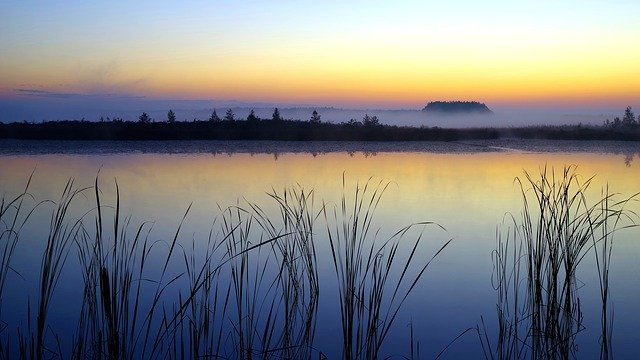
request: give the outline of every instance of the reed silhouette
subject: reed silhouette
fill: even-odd
[[[482,319],[482,329],[478,328],[485,359],[569,359],[578,357],[577,337],[584,328],[578,282],[579,266],[587,256],[594,256],[597,269],[601,300],[601,359],[609,359],[611,355],[611,316],[608,280],[614,234],[619,230],[633,225],[638,215],[625,209],[625,205],[639,194],[617,201],[606,187],[601,197],[594,202],[588,201],[587,192],[593,177],[582,182],[574,166],[568,166],[560,172],[544,167],[537,178],[526,172],[523,178],[516,178],[521,190],[523,205],[521,218],[511,217],[505,231],[498,231],[496,249],[493,253],[494,271],[492,281],[497,292],[497,338],[492,342]]]
[[[323,201],[320,209],[315,208],[314,192],[297,187],[271,192],[270,197],[279,211],[279,216],[266,212],[260,205],[246,201],[227,207],[219,207],[220,215],[214,219],[207,238],[186,244],[181,241],[184,223],[192,206],[187,207],[173,235],[167,239],[155,238],[150,221],[135,225],[132,216],[123,217],[119,185],[114,181],[113,205],[106,202],[97,176],[93,187],[79,188],[72,179],[66,185],[59,200],[51,203],[51,221],[40,268],[36,306],[27,305],[26,328],[14,323],[0,330],[0,350],[4,358],[44,358],[67,357],[74,359],[207,358],[269,359],[274,358],[327,358],[315,342],[321,288],[316,249],[317,237],[326,230],[332,250],[333,265],[340,283],[338,296],[342,317],[344,358],[377,358],[403,303],[417,285],[429,265],[449,243],[436,250],[431,260],[418,259],[415,254],[423,234],[418,236],[405,258],[400,258],[401,238],[408,237],[409,229],[434,224],[422,223],[403,228],[389,239],[379,243],[369,231],[374,225],[373,217],[386,185],[368,182],[356,188],[353,203],[347,199],[348,191],[343,178],[344,193],[338,209]],[[0,276],[0,300],[7,274],[11,269],[11,254],[19,244],[19,236],[38,202],[31,209],[21,203],[29,197],[29,180],[24,192],[9,201],[3,200],[0,209],[4,255]],[[56,312],[55,298],[63,296],[70,302],[75,296],[80,306],[76,317],[68,319],[75,327],[74,333],[55,333],[49,315]],[[77,293],[60,294],[59,285],[67,280],[63,269],[75,254],[81,277]],[[76,215],[75,202],[79,198],[94,197],[95,206]],[[319,219],[326,222],[324,231],[316,229]]]

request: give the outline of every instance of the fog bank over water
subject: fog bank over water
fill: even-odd
[[[561,107],[546,108],[493,106],[487,103],[494,113],[490,115],[477,114],[473,115],[456,114],[444,115],[423,112],[420,108],[391,110],[385,109],[346,109],[323,106],[242,102],[236,101],[200,100],[161,100],[139,97],[115,95],[90,95],[49,93],[45,92],[8,98],[0,98],[0,122],[17,122],[22,121],[37,122],[53,120],[79,120],[98,121],[101,117],[105,119],[117,117],[126,120],[136,120],[142,112],[146,112],[156,121],[166,121],[167,111],[173,108],[178,121],[207,120],[214,108],[221,119],[229,108],[234,112],[236,119],[244,119],[253,108],[256,115],[263,119],[271,119],[274,107],[278,107],[282,116],[286,119],[308,120],[315,109],[319,112],[322,121],[337,122],[346,122],[352,119],[361,120],[365,114],[378,117],[382,123],[396,125],[463,128],[468,127],[512,127],[516,126],[578,124],[600,125],[607,119],[612,119],[616,116],[622,116],[625,108]]]

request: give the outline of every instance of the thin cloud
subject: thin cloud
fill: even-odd
[[[73,93],[58,92],[54,92],[46,90],[36,89],[14,89],[14,91],[20,95],[30,96],[35,97],[58,98],[67,98],[83,96],[81,94]]]
[[[65,99],[75,99],[73,98],[81,99],[86,98],[121,99],[145,99],[145,96],[140,96],[127,94],[111,93],[90,93],[86,94],[80,93],[58,92],[39,89],[29,89],[19,88],[14,90],[18,95],[22,95],[30,97],[48,98]]]

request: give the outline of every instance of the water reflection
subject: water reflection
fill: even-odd
[[[631,167],[631,165],[636,155],[640,158],[640,152],[636,154],[634,153],[628,153],[624,155],[624,162],[627,167]]]
[[[428,232],[418,253],[421,258],[429,258],[438,246],[450,238],[455,239],[438,260],[433,263],[415,291],[407,300],[389,337],[385,354],[407,354],[409,321],[413,324],[414,337],[419,340],[423,357],[432,358],[463,330],[476,325],[481,315],[487,318],[495,313],[495,297],[490,280],[492,271],[491,252],[495,247],[495,229],[506,213],[519,214],[521,208],[519,191],[513,181],[525,169],[534,173],[544,166],[560,168],[567,164],[577,164],[579,174],[585,177],[597,175],[588,195],[597,198],[603,185],[608,184],[611,190],[627,196],[640,190],[638,182],[640,168],[623,163],[615,152],[462,152],[447,153],[419,152],[388,152],[378,149],[351,151],[267,152],[252,151],[246,152],[227,151],[208,153],[151,153],[142,151],[101,155],[73,154],[0,155],[0,189],[7,194],[18,194],[32,170],[36,169],[31,191],[35,199],[57,199],[68,178],[73,176],[78,186],[91,186],[99,169],[104,183],[113,184],[112,179],[119,180],[122,216],[132,215],[132,224],[153,221],[152,239],[170,239],[189,204],[193,204],[183,226],[181,246],[189,249],[191,241],[206,240],[213,220],[220,213],[217,204],[222,208],[247,201],[259,204],[267,214],[279,214],[279,210],[266,193],[298,185],[314,190],[317,212],[321,202],[339,206],[343,190],[342,180],[345,173],[350,195],[359,180],[361,184],[372,176],[391,183],[377,210],[375,226],[381,238],[411,223],[434,221],[443,226],[448,232]],[[636,232],[619,232],[612,256],[611,295],[616,303],[613,344],[615,354],[623,358],[633,356],[640,335],[635,326],[635,307],[640,295],[640,265],[635,259],[640,250]],[[27,318],[23,308],[25,297],[22,288],[35,294],[38,258],[30,249],[37,248],[36,239],[44,239],[35,226],[26,234],[32,239],[17,249],[15,269],[24,279],[14,276],[11,280],[14,293],[2,301],[15,307],[15,314],[2,313],[5,322],[15,325]],[[591,262],[586,261],[582,288],[586,330],[580,343],[580,356],[588,359],[589,349],[597,349],[598,318],[588,316],[597,304],[598,286],[589,270]],[[340,346],[332,335],[339,331],[339,311],[330,310],[333,299],[320,300],[316,342],[324,349]],[[336,291],[326,230],[320,225],[317,232],[319,275],[322,284],[321,295]],[[476,337],[465,335],[447,353],[450,358],[481,357],[481,352]],[[79,214],[95,206],[89,195],[75,203]],[[107,205],[114,206],[115,190],[114,186],[104,186],[102,193]],[[47,224],[49,220],[45,213],[37,213],[33,220]],[[638,211],[638,203],[633,203],[629,209]],[[67,313],[53,316],[63,320]]]

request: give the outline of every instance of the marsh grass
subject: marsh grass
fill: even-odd
[[[33,176],[33,172],[29,177],[26,185],[22,193],[11,199],[7,199],[4,195],[0,200],[0,245],[2,248],[2,256],[0,259],[0,316],[2,308],[2,295],[4,291],[7,277],[10,272],[18,273],[12,268],[11,263],[17,245],[19,241],[21,231],[37,206],[32,207],[30,210],[25,208],[25,200],[31,197],[28,191]],[[4,331],[4,325],[0,330]]]
[[[314,225],[319,215],[314,208],[314,193],[301,187],[288,188],[279,193],[274,190],[268,195],[277,203],[280,214],[280,220],[277,224],[261,207],[255,204],[251,204],[251,208],[262,229],[271,237],[279,237],[278,241],[272,242],[272,249],[279,267],[276,283],[280,290],[282,313],[280,331],[282,335],[277,341],[280,355],[285,358],[310,358],[315,351],[313,344],[315,334],[319,296],[319,281],[314,233]]]
[[[39,275],[37,299],[35,307],[31,307],[31,299],[27,302],[28,312],[27,329],[18,331],[18,349],[21,358],[41,359],[45,356],[60,354],[60,342],[55,334],[51,334],[54,339],[54,346],[45,346],[48,326],[48,318],[51,302],[56,288],[59,282],[63,267],[67,260],[71,246],[81,227],[81,220],[68,221],[67,217],[69,209],[75,198],[87,190],[86,188],[77,188],[71,178],[66,184],[59,201],[54,203],[55,207],[52,213],[49,226],[49,231],[45,243],[45,248],[41,260]],[[10,358],[9,344],[7,344],[5,354]],[[37,205],[28,214],[32,214]],[[25,196],[26,192],[20,196]]]
[[[167,267],[173,255],[181,223],[172,241],[168,244],[169,250],[164,258],[162,269],[158,279],[150,281],[147,277],[147,261],[155,246],[159,246],[163,242],[149,242],[151,224],[144,223],[137,227],[132,237],[129,233],[131,218],[121,219],[119,189],[116,182],[116,202],[112,218],[111,231],[107,231],[105,208],[101,202],[100,188],[97,179],[94,187],[96,203],[94,231],[84,227],[78,240],[78,251],[80,263],[83,270],[84,291],[79,323],[73,349],[74,357],[79,358],[89,356],[93,358],[124,359],[132,359],[141,354],[148,354],[155,317],[163,294],[169,285],[177,280],[182,274],[174,275],[167,279]],[[141,295],[147,291],[152,294],[149,299]]]
[[[584,328],[578,280],[579,266],[587,256],[594,256],[600,285],[602,326],[601,339],[601,359],[608,359],[611,354],[611,319],[609,315],[609,293],[608,278],[614,232],[631,225],[637,214],[625,210],[625,205],[637,196],[618,201],[606,188],[601,198],[591,204],[586,197],[593,178],[583,180],[576,172],[575,166],[571,166],[558,173],[545,167],[537,179],[525,172],[524,179],[516,179],[521,189],[523,208],[521,219],[511,218],[512,225],[504,232],[498,230],[496,249],[493,254],[494,268],[493,282],[497,293],[497,317],[498,325],[497,338],[493,345],[482,320],[484,334],[479,331],[481,341],[486,358],[509,359],[531,358],[536,359],[568,359],[578,357],[576,338]]]
[[[73,353],[74,358],[96,358],[123,359],[169,357],[174,358],[218,357],[223,350],[224,322],[230,299],[242,304],[245,284],[238,276],[246,279],[246,265],[251,251],[261,252],[262,247],[279,238],[248,239],[252,222],[243,217],[244,212],[236,208],[238,217],[234,217],[233,207],[223,213],[222,237],[214,239],[213,227],[209,234],[204,256],[198,259],[194,238],[190,255],[178,242],[183,224],[190,210],[189,206],[171,239],[150,241],[151,223],[141,223],[131,236],[130,231],[131,216],[121,220],[119,188],[116,182],[116,204],[113,210],[111,230],[107,235],[104,212],[97,178],[95,188],[96,207],[95,232],[91,233],[86,229],[81,233],[78,253],[83,270],[84,292],[78,332],[74,340]],[[257,317],[253,314],[245,318],[240,311],[239,328],[236,333],[240,347],[255,329],[240,326]],[[225,267],[231,267],[232,282],[221,278]],[[237,285],[237,293],[232,293],[232,284]],[[242,265],[239,271],[235,266],[239,261]],[[221,305],[221,295],[225,301]],[[150,267],[155,264],[159,269]],[[227,251],[221,254],[223,247]]]
[[[68,181],[59,200],[55,201],[41,259],[38,287],[34,303],[28,302],[26,327],[17,326],[16,344],[3,324],[0,351],[3,358],[139,359],[151,358],[325,359],[327,355],[315,343],[321,287],[316,249],[319,236],[330,245],[333,267],[338,279],[338,298],[327,292],[324,302],[340,305],[344,358],[377,358],[403,303],[421,279],[430,263],[450,242],[443,244],[428,261],[417,259],[423,233],[407,245],[410,230],[436,224],[428,223],[415,224],[402,229],[383,241],[378,241],[379,229],[374,231],[374,213],[388,184],[370,182],[356,187],[354,201],[348,200],[345,179],[341,204],[335,207],[323,202],[320,209],[315,208],[314,192],[299,186],[269,193],[279,215],[246,200],[230,207],[218,207],[220,215],[214,218],[206,242],[193,236],[188,246],[184,245],[183,226],[191,207],[187,208],[173,235],[167,239],[154,237],[152,222],[135,223],[131,215],[122,216],[119,184],[114,181],[115,196],[113,205],[106,202],[97,176],[91,188],[78,188],[73,180]],[[13,199],[1,202],[0,217],[3,256],[0,271],[0,300],[18,241],[21,230],[40,203],[27,207],[23,203],[29,196],[30,178],[24,191]],[[48,319],[58,296],[79,304],[73,334],[55,332]],[[61,294],[56,290],[65,279],[63,270],[70,256],[75,256],[81,279],[78,293]],[[94,198],[96,204],[76,217],[75,198]],[[419,356],[420,348],[415,345],[412,333],[410,357]],[[320,218],[326,221],[326,233],[315,228]]]
[[[27,222],[31,217],[33,213],[43,202],[30,206],[24,202],[34,199],[28,191],[33,177],[33,171],[27,181],[22,193],[13,198],[7,198],[3,195],[0,201],[0,245],[2,253],[0,260],[0,319],[2,319],[2,302],[8,275],[11,273],[21,276],[12,266],[12,260],[17,246],[19,242],[22,230]],[[6,332],[7,324],[3,322],[0,325],[0,333],[4,341],[0,341],[0,356],[3,358],[8,358],[10,351],[8,338]]]
[[[383,241],[376,241],[380,230],[374,228],[374,216],[381,199],[389,184],[381,182],[375,184],[369,180],[362,186],[357,185],[352,205],[343,194],[340,205],[330,208],[327,204],[323,206],[334,269],[337,276],[342,334],[342,359],[374,359],[379,358],[382,346],[395,320],[402,305],[424,274],[427,268],[437,255],[442,252],[451,240],[443,244],[428,261],[418,260],[415,255],[422,238],[422,232],[411,245],[409,254],[403,258],[398,251],[408,231],[417,226],[438,225],[428,222],[415,224],[405,227]],[[343,189],[347,186],[343,177]]]

